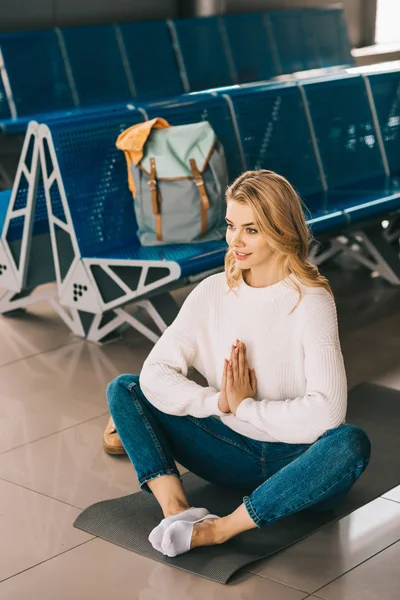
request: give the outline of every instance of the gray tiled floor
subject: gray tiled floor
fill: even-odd
[[[400,485],[337,523],[329,524],[302,541],[267,559],[249,566],[224,586],[150,560],[74,529],[71,524],[81,509],[94,502],[138,491],[136,476],[126,457],[111,457],[102,452],[101,441],[107,415],[105,388],[111,379],[121,372],[139,372],[152,344],[132,330],[126,331],[122,339],[102,347],[77,340],[47,305],[41,302],[26,314],[0,319],[0,594],[1,600],[108,599],[175,600],[241,598],[284,600],[316,599],[331,600],[390,600],[398,598],[400,547]],[[352,269],[350,265],[346,272],[330,266],[325,272],[332,282],[337,302],[342,344],[350,387],[367,380],[400,389],[400,291],[379,279],[370,279],[364,269]],[[181,304],[191,288],[173,293]]]

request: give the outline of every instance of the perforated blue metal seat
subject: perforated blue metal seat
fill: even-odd
[[[225,239],[203,243],[164,245],[161,247],[143,247],[138,243],[100,253],[95,256],[95,258],[102,258],[126,260],[152,260],[157,261],[161,260],[172,261],[178,263],[181,269],[181,277],[195,274],[224,265],[224,257],[228,248]]]
[[[336,66],[348,66],[354,63],[351,53],[343,9],[335,7],[328,7],[324,8],[311,8],[292,10],[273,11],[266,14],[271,24],[272,38],[275,45],[279,66],[282,73],[290,73],[298,71]]]
[[[8,208],[12,190],[5,190],[0,192],[0,237],[2,232]]]
[[[5,119],[9,119],[11,117],[11,113],[7,97],[3,83],[2,79],[0,77],[0,118],[1,120]]]
[[[346,66],[354,64],[354,60],[351,54],[351,50],[343,8],[331,6],[320,8],[311,8],[303,11],[303,16],[304,24],[307,34],[313,41],[315,48],[317,58],[318,66],[322,68],[327,68],[341,65]]]
[[[273,52],[271,45],[270,34],[266,15],[262,13],[251,13],[247,14],[232,14],[221,17],[226,30],[226,33],[231,51],[237,77],[238,83],[254,82],[268,80],[276,75],[280,74],[274,61]]]
[[[61,29],[79,100],[80,106],[86,106],[128,101],[132,96],[117,39],[115,27],[111,25],[104,26],[72,27]]]
[[[4,62],[11,88],[18,117],[51,111],[72,109],[74,105],[65,67],[57,36],[55,30],[43,30],[39,31],[7,33],[0,34],[0,47],[3,54]]]
[[[132,195],[128,187],[125,156],[114,144],[120,132],[144,118],[141,112],[127,111],[122,114],[115,114],[105,121],[97,117],[52,121],[50,127],[75,233],[82,258],[100,258],[130,260],[169,260],[177,262],[181,268],[182,275],[195,274],[222,265],[227,246],[224,239],[212,242],[175,245],[164,245],[160,247],[141,247],[137,235],[137,226]],[[52,200],[53,214],[65,223],[65,216],[59,192],[53,184],[52,189]],[[207,95],[211,111],[217,107],[218,111],[215,115],[223,117],[226,106],[224,99]],[[196,120],[196,110],[206,114],[207,101],[200,98],[197,107],[190,112],[179,116],[186,123],[188,114],[192,114],[192,120]],[[174,111],[168,112],[168,106],[165,113],[173,119]],[[194,98],[188,105],[197,104]]]
[[[163,117],[172,125],[179,125],[197,122],[205,120],[209,121],[224,148],[227,162],[229,178],[231,181],[239,175],[244,169],[237,140],[234,129],[228,105],[222,97],[205,93],[203,94],[195,94],[183,97],[173,98],[164,102],[147,103],[142,105],[150,119],[156,117]]]
[[[188,78],[190,91],[198,91],[230,85],[237,83],[228,58],[225,45],[221,33],[219,17],[200,17],[202,18],[180,19],[173,22]]]
[[[136,111],[127,111],[111,115],[106,119],[96,116],[56,121],[49,123],[65,190],[67,195],[68,204],[80,252],[82,257],[89,257],[137,242],[136,230],[137,226],[133,206],[132,195],[128,188],[126,164],[124,154],[116,148],[115,143],[119,133],[143,119],[142,114]],[[54,215],[65,222],[65,217],[59,193],[55,188],[52,197],[52,207]]]
[[[328,78],[324,81],[305,81],[304,87],[308,101],[311,117],[318,142],[320,154],[330,194],[330,203],[343,210],[350,218],[352,223],[375,217],[400,207],[400,194],[388,182],[378,142],[366,88],[362,77],[355,75]]]
[[[127,23],[119,25],[129,64],[137,98],[159,98],[178,95],[185,92],[180,75],[179,68],[171,37],[170,31],[166,21],[153,21],[149,22],[143,22]]]
[[[368,79],[370,83],[377,115],[382,134],[383,142],[391,175],[400,174],[400,69],[393,72],[377,73],[368,75]]]
[[[198,273],[209,268],[222,265],[226,247],[225,241],[176,245],[167,245],[160,247],[141,247],[137,235],[137,225],[132,195],[128,187],[125,157],[123,153],[115,147],[115,142],[119,133],[144,117],[140,112],[128,111],[123,114],[114,115],[105,121],[100,121],[96,117],[81,119],[54,121],[50,126],[69,207],[80,252],[82,258],[100,258],[130,260],[134,259],[155,260],[172,260],[178,263],[182,270],[182,276]],[[52,195],[52,203],[55,216],[64,222],[65,218],[59,194],[55,188]],[[211,106],[225,106],[223,99],[210,96]],[[204,111],[206,105],[204,101],[196,109]]]
[[[343,212],[325,202],[324,190],[300,91],[295,82],[287,84],[267,84],[244,89],[229,90],[228,94],[232,102],[243,147],[247,169],[268,169],[276,172],[287,178],[300,194],[311,215],[306,215],[315,234],[325,233],[329,230],[336,230],[347,224]]]
[[[275,45],[279,66],[280,72],[284,74],[310,69],[314,69],[321,66],[317,56],[317,52],[313,38],[310,34],[308,21],[305,15],[306,11],[300,9],[296,10],[292,10],[272,11],[266,14],[270,21],[273,41]]]

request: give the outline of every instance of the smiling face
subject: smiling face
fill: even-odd
[[[227,223],[226,240],[231,249],[247,255],[245,257],[235,254],[236,263],[240,268],[245,269],[263,268],[267,263],[271,264],[271,258],[276,256],[268,244],[265,237],[260,231],[256,223],[255,215],[251,207],[247,205],[239,203],[230,199],[227,203],[226,219]]]

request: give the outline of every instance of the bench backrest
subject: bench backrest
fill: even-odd
[[[304,15],[304,11],[300,9],[296,10],[291,10],[273,11],[267,14],[271,24],[272,36],[279,62],[280,73],[285,74],[310,69],[314,69],[319,67],[313,40],[308,31],[307,20]]]
[[[115,26],[110,25],[102,26],[78,27],[68,27],[61,30],[80,105],[84,107],[94,105],[123,102],[129,100],[132,96],[124,66],[117,38]]]
[[[324,8],[315,8],[304,11],[304,18],[306,25],[308,35],[312,37],[319,65],[319,67],[329,67],[341,65],[350,65],[354,63],[354,59],[352,57],[347,28],[343,8],[329,7]]]
[[[122,38],[131,73],[136,96],[142,98],[155,98],[179,95],[185,92],[179,69],[177,58],[173,47],[170,30],[166,21],[152,21],[148,22],[127,23],[119,25]]]
[[[279,74],[275,63],[271,45],[270,32],[266,15],[262,13],[252,13],[248,14],[232,14],[221,17],[226,33],[237,77],[238,83],[254,82],[267,80]]]
[[[376,111],[382,134],[383,142],[388,162],[390,173],[393,175],[400,173],[400,70],[387,73],[377,73],[369,75],[368,79],[370,83]]]
[[[310,131],[300,91],[295,83],[289,84],[268,84],[229,91],[243,147],[247,170],[266,169],[272,170],[286,177],[303,196],[309,195],[322,191],[323,189]]]
[[[215,132],[219,140],[224,147],[227,164],[229,180],[231,181],[239,175],[244,169],[236,136],[228,105],[222,97],[205,93],[186,97],[173,99],[160,103],[152,103],[146,106],[146,112],[149,118],[159,117],[163,117],[173,126],[203,121],[204,120],[209,121]]]
[[[187,91],[199,91],[240,83],[265,80],[277,74],[352,62],[343,11],[334,8],[293,10],[267,13],[235,14],[168,21],[140,22],[111,25],[68,27],[60,29],[0,34],[0,47],[16,110],[8,105],[3,83],[0,80],[0,119],[5,119],[72,109],[76,106],[89,107],[130,101],[133,97],[146,99],[167,97]]]
[[[290,73],[310,69],[353,64],[343,8],[328,7],[326,8],[312,8],[282,11],[274,11],[267,14],[271,24],[272,38],[275,45],[279,63],[282,73]]]
[[[324,169],[329,189],[345,186],[357,185],[368,177],[372,179],[385,173],[365,84],[361,76],[356,75],[350,76],[341,75],[323,80],[305,81],[304,87]]]
[[[17,113],[20,116],[73,108],[74,104],[72,93],[69,83],[65,66],[56,32],[52,30],[8,33],[0,34],[0,45]]]
[[[120,246],[137,242],[137,225],[134,212],[132,195],[128,187],[127,170],[124,153],[116,148],[115,143],[119,133],[144,119],[138,111],[127,111],[119,114],[112,114],[106,120],[99,117],[74,119],[53,122],[49,124],[70,212],[75,233],[82,256],[92,256]],[[59,192],[53,183],[52,204],[53,215],[65,221],[64,213]],[[49,162],[49,153],[45,153]],[[51,167],[47,170],[51,173]]]
[[[2,232],[8,209],[10,199],[11,195],[11,190],[4,190],[0,192],[0,238],[2,233]]]
[[[198,91],[230,85],[237,83],[232,69],[232,65],[226,52],[226,43],[222,35],[219,17],[200,17],[194,18],[177,20],[173,22],[179,46],[182,56],[189,84],[190,91]]]
[[[11,113],[5,89],[2,78],[2,70],[0,65],[0,119],[8,119],[11,117]],[[1,46],[0,49],[1,51]]]

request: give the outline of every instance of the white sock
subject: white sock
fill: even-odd
[[[191,507],[191,508],[178,514],[165,518],[161,521],[159,525],[152,530],[148,538],[153,547],[160,552],[162,551],[162,542],[163,536],[169,526],[174,522],[179,520],[191,522],[196,521],[209,514],[209,511],[205,508],[201,508]]]
[[[178,555],[189,551],[190,547],[193,530],[195,524],[206,519],[216,519],[221,518],[216,515],[209,514],[195,521],[190,522],[182,520],[179,520],[170,525],[164,535],[162,541],[161,551],[166,555],[170,557],[174,557]]]

